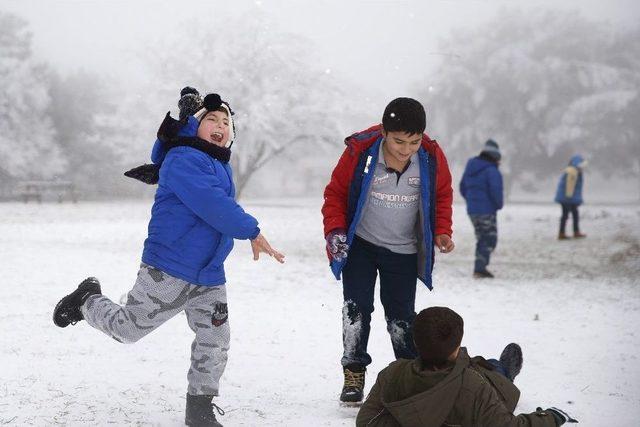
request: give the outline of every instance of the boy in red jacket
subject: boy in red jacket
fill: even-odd
[[[412,338],[412,325],[415,315],[416,277],[432,289],[431,273],[434,261],[434,246],[444,253],[453,251],[452,230],[452,196],[451,177],[445,156],[437,143],[425,134],[426,116],[423,106],[412,98],[397,98],[386,106],[381,124],[352,135],[345,140],[347,147],[334,170],[324,193],[323,215],[324,229],[331,269],[338,281],[342,273],[344,303],[343,308],[343,358],[344,385],[340,398],[343,403],[356,404],[362,401],[366,366],[372,362],[367,350],[371,316],[374,308],[374,290],[377,274],[380,274],[380,296],[396,358],[414,359],[417,353]]]

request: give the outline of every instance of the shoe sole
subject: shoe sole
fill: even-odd
[[[517,344],[515,344],[517,345],[510,347],[514,349],[511,353],[512,356],[515,356],[515,361],[516,365],[519,365],[519,368],[516,373],[515,371],[512,379],[511,375],[507,377],[512,381],[520,374],[522,368],[523,362],[523,355],[521,347]],[[501,354],[499,358],[500,363],[505,363],[506,361],[503,362],[503,354]]]
[[[339,404],[339,406],[347,408],[357,408],[361,407],[363,403],[362,401],[354,402],[348,402],[340,401]]]
[[[56,314],[59,308],[63,302],[67,297],[65,296],[64,298],[60,300],[54,309],[53,316],[52,315],[53,322],[55,325],[61,328],[63,328],[67,327],[70,323],[70,322],[65,323],[67,324],[62,324],[58,323]]]

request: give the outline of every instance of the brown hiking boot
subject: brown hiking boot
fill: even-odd
[[[570,239],[570,237],[566,235],[567,234],[561,232],[561,233],[558,234],[558,240],[566,240]]]
[[[340,398],[341,403],[352,406],[356,406],[362,403],[364,395],[365,376],[366,368],[359,366],[350,366],[349,368],[345,367],[343,368],[344,376],[344,383]]]
[[[575,232],[573,237],[577,239],[580,238],[586,238],[587,236],[587,235],[580,232]]]

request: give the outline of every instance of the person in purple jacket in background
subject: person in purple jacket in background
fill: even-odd
[[[76,290],[62,299],[54,309],[53,320],[55,325],[62,328],[82,320],[121,343],[134,343],[183,310],[195,337],[191,349],[191,366],[188,372],[185,421],[190,426],[221,426],[213,413],[214,407],[221,416],[225,413],[211,400],[218,395],[219,382],[226,365],[230,339],[224,261],[232,250],[235,239],[250,240],[254,259],[258,259],[260,253],[266,253],[282,264],[285,256],[271,247],[261,232],[256,219],[244,211],[235,200],[235,191],[230,164],[230,148],[235,136],[231,107],[216,94],[209,94],[203,100],[194,88],[186,88],[181,91],[180,120],[172,119],[168,113],[160,127],[152,155],[153,164],[135,168],[124,174],[149,183],[158,184],[137,279],[124,306],[118,305],[102,294],[99,281],[93,277],[86,278]]]
[[[503,182],[499,167],[501,156],[498,144],[490,138],[485,144],[479,156],[471,158],[467,164],[459,186],[460,192],[467,204],[467,212],[474,227],[477,242],[476,246],[474,271],[473,276],[477,278],[494,278],[493,274],[486,269],[490,261],[490,256],[497,244],[497,211],[503,208]]]

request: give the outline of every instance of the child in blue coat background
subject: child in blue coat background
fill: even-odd
[[[570,238],[565,234],[566,223],[570,212],[573,218],[573,234],[574,238],[585,238],[587,235],[580,232],[578,207],[583,203],[582,192],[583,184],[584,180],[583,175],[583,169],[587,166],[587,161],[580,155],[574,155],[570,160],[568,165],[561,176],[556,191],[555,202],[560,203],[562,208],[558,238],[560,240],[564,240]]]
[[[467,212],[473,225],[477,242],[476,247],[473,277],[478,278],[494,278],[494,274],[487,270],[491,254],[495,250],[497,243],[497,211],[503,208],[503,184],[502,175],[499,169],[501,154],[498,144],[489,138],[485,144],[480,154],[470,159],[466,166],[459,186],[460,192],[467,204]]]
[[[147,171],[152,171],[153,178],[144,182],[157,182],[158,187],[142,255],[142,263],[135,283],[124,306],[118,305],[102,294],[99,281],[92,277],[85,279],[76,290],[62,299],[55,308],[53,319],[57,326],[64,327],[82,320],[121,343],[134,343],[180,312],[185,311],[188,323],[195,335],[191,350],[191,366],[189,370],[185,421],[187,425],[220,426],[213,412],[214,407],[223,413],[211,400],[218,395],[219,381],[226,365],[230,339],[224,262],[233,247],[233,239],[250,240],[255,261],[264,252],[283,264],[285,256],[271,247],[261,232],[256,219],[244,211],[235,200],[235,191],[230,164],[230,148],[235,136],[231,108],[216,94],[209,94],[202,100],[196,90],[181,91],[182,101],[189,97],[194,101],[189,108],[198,110],[192,115],[181,114],[181,120],[175,120],[168,114],[160,127],[152,155],[153,165],[145,165]]]

